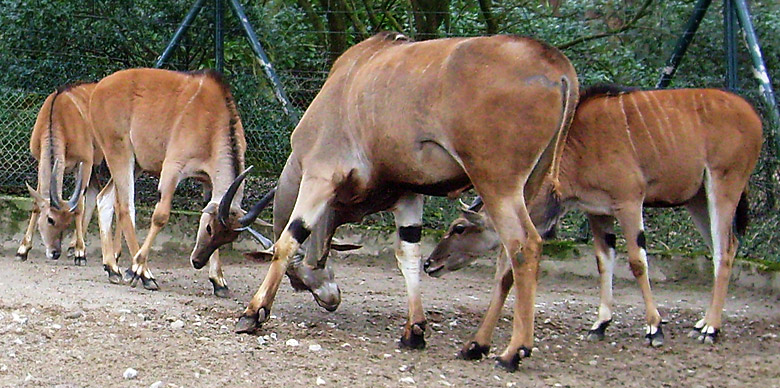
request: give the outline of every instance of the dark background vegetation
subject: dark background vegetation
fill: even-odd
[[[583,86],[604,81],[652,89],[694,5],[694,0],[312,0],[269,0],[242,2],[294,106],[302,113],[321,85],[333,60],[351,45],[381,30],[396,30],[418,39],[503,33],[530,35],[560,47],[576,66]],[[96,80],[120,69],[152,66],[194,0],[97,0],[75,1],[49,0],[1,0],[0,7],[0,191],[11,194],[24,194],[23,181],[35,181],[35,164],[28,151],[29,133],[44,97],[58,86],[79,80]],[[294,127],[282,111],[235,17],[225,4],[225,73],[237,100],[249,143],[246,162],[256,166],[249,188],[249,201],[271,187],[289,151],[289,134]],[[777,160],[769,141],[769,133],[778,129],[767,125],[765,149],[751,184],[751,215],[755,218],[739,254],[753,258],[780,261],[780,218],[776,196],[780,193]],[[710,8],[674,81],[672,87],[724,87],[725,61],[723,45],[722,4],[716,1]],[[684,210],[647,210],[651,251],[697,253],[705,249]],[[166,67],[183,71],[214,67],[214,2],[209,0]],[[780,89],[780,2],[770,1],[749,1],[756,28],[775,90]],[[765,109],[760,100],[749,57],[740,34],[738,92],[755,104],[763,116]],[[426,226],[442,230],[456,213],[455,204],[443,199],[429,199],[426,208]],[[197,211],[201,204],[196,184],[184,182],[177,193],[177,208]],[[575,213],[565,220],[560,236],[571,239],[587,237],[585,219]],[[141,178],[138,199],[149,205],[156,199],[154,178]],[[392,225],[386,214],[365,221],[374,228]]]

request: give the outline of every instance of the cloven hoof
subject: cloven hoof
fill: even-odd
[[[465,360],[479,360],[483,357],[487,355],[490,349],[490,345],[481,345],[475,341],[471,341],[458,352],[457,358]]]
[[[126,272],[124,278],[127,282],[129,278],[129,283],[131,287],[135,287],[138,280],[140,279],[142,284],[145,289],[155,291],[159,290],[159,286],[154,278],[148,278],[142,274],[138,274],[134,272],[129,267]]]
[[[117,271],[113,271],[111,267],[107,265],[104,265],[103,268],[107,273],[109,278],[109,282],[113,284],[122,284],[123,280],[121,273]]]
[[[74,265],[79,266],[86,266],[87,262],[86,257],[84,256],[74,256]]]
[[[227,285],[221,286],[213,279],[209,279],[212,284],[213,288],[213,291],[214,295],[220,298],[228,298],[231,296],[230,291]]]
[[[399,347],[405,349],[424,349],[426,344],[424,336],[425,331],[426,327],[426,322],[425,321],[413,324],[412,323],[410,330],[404,332],[404,334],[400,340]]]
[[[267,308],[263,307],[258,310],[257,313],[250,315],[244,315],[240,317],[235,327],[235,332],[239,334],[251,334],[261,327],[263,323],[267,320],[269,316],[269,312]]]
[[[501,368],[511,373],[516,371],[519,367],[519,363],[522,358],[530,357],[532,350],[522,345],[508,360],[501,357],[496,357],[496,366]]]
[[[21,261],[26,261],[28,257],[28,252],[22,253],[17,252],[16,255],[20,260]]]
[[[594,342],[604,340],[605,336],[605,332],[611,322],[611,319],[600,323],[596,329],[589,330],[587,339]]]
[[[645,341],[647,345],[654,347],[659,347],[663,345],[664,340],[664,336],[661,325],[659,326],[656,332],[652,334],[648,333],[645,336]]]

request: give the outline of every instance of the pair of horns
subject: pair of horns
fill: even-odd
[[[480,211],[484,204],[482,200],[481,196],[477,196],[473,201],[471,205],[466,205],[462,200],[460,201],[462,208],[463,211],[478,212]]]
[[[60,194],[60,189],[58,186],[58,182],[57,175],[58,177],[59,160],[55,159],[51,173],[50,184],[50,207],[60,210],[63,206],[62,200]],[[68,211],[72,212],[77,208],[81,193],[83,184],[82,179],[82,174],[83,162],[79,162],[77,172],[75,187],[70,199],[67,203]]]
[[[240,185],[244,180],[246,176],[253,166],[250,166],[239,175],[232,183],[219,203],[218,212],[218,219],[223,226],[227,226],[228,219],[231,206],[236,193]],[[267,193],[244,215],[238,221],[240,227],[235,231],[241,231],[248,230],[250,225],[253,223],[263,209],[273,200],[276,188],[274,188]]]

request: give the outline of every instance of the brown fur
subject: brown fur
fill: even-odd
[[[292,221],[304,226],[328,240],[338,225],[384,209],[394,210],[399,228],[417,224],[421,215],[412,213],[421,202],[420,194],[446,195],[472,184],[484,199],[486,209],[495,219],[513,257],[522,251],[527,259],[513,268],[517,275],[516,333],[501,359],[513,360],[521,347],[533,347],[533,309],[540,238],[536,234],[525,210],[524,195],[537,191],[540,181],[527,184],[534,170],[543,173],[556,165],[578,94],[577,76],[568,60],[554,48],[530,38],[506,36],[443,39],[420,42],[402,42],[386,39],[391,35],[381,34],[352,47],[336,61],[324,85],[291,136],[292,151],[281,177],[275,202],[274,221],[278,239],[270,271],[238,325],[238,331],[251,331],[258,323],[256,317],[269,309],[282,276],[294,247],[299,243],[289,229]],[[401,343],[405,346],[419,347],[422,335],[416,328],[424,327],[424,315],[416,284],[408,284],[410,313]],[[416,244],[396,245],[400,267],[405,274],[414,272]],[[304,268],[319,268],[313,257],[307,257]]]
[[[228,86],[217,72],[211,71],[184,73],[155,69],[131,69],[115,73],[101,80],[93,93],[90,110],[97,139],[106,152],[106,160],[117,188],[118,224],[123,230],[133,258],[131,272],[149,288],[157,288],[148,266],[147,258],[156,235],[168,221],[173,193],[179,181],[187,177],[193,177],[206,183],[212,190],[211,202],[203,211],[192,257],[193,266],[202,267],[213,253],[210,277],[216,288],[225,286],[215,246],[233,241],[239,233],[234,231],[236,220],[245,213],[239,208],[244,190],[240,187],[234,198],[229,220],[224,224],[218,222],[216,215],[217,205],[230,185],[244,167],[244,154],[246,147],[243,128]],[[160,198],[152,217],[152,226],[143,246],[139,247],[133,224],[129,217],[133,187],[133,166],[134,162],[144,171],[160,176]],[[118,272],[115,260],[104,256],[104,264]]]
[[[91,182],[92,167],[101,163],[104,158],[93,137],[88,119],[89,98],[96,84],[81,82],[60,87],[46,98],[37,117],[30,139],[30,152],[38,162],[38,186],[31,193],[35,201],[30,223],[17,253],[19,257],[26,258],[31,247],[34,227],[36,223],[50,258],[60,257],[62,233],[75,218],[77,222],[73,243],[76,257],[81,259],[85,257],[84,230],[94,207],[94,198],[97,188],[97,182]],[[79,207],[72,211],[62,204],[62,184],[65,171],[75,168],[80,162],[82,167],[81,178],[83,186],[88,188],[87,210],[78,198]],[[57,174],[54,178],[58,189],[53,199],[50,195],[50,185],[55,160],[59,161]],[[53,207],[51,201],[59,202]]]
[[[612,233],[614,218],[620,222],[628,244],[630,268],[637,278],[645,298],[648,325],[655,327],[661,322],[650,291],[643,246],[642,207],[686,205],[709,247],[713,250],[717,265],[713,301],[703,322],[707,329],[720,329],[722,305],[737,244],[732,231],[732,220],[738,233],[743,233],[747,223],[747,182],[758,158],[762,142],[761,120],[750,104],[736,95],[716,89],[695,89],[640,91],[611,87],[586,90],[578,107],[561,159],[560,185],[556,191],[550,179],[544,182],[541,193],[530,203],[531,216],[540,231],[549,230],[563,213],[558,203],[579,208],[588,214],[599,259],[611,255],[605,238]],[[452,222],[453,226],[425,263],[429,271],[438,274],[455,266],[449,262],[457,262],[459,267],[468,264],[470,257],[462,258],[461,251],[475,257],[475,243],[486,247],[496,237],[478,230],[480,226],[462,218]],[[611,305],[611,290],[602,283],[602,305]],[[716,220],[710,220],[708,202],[716,212]],[[452,232],[454,225],[460,225],[461,234]],[[719,237],[716,241],[711,234],[714,229]],[[611,273],[601,279],[608,279],[611,285]]]

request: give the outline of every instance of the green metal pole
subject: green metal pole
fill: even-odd
[[[751,21],[747,5],[745,0],[733,0],[736,8],[736,12],[738,19],[745,34],[746,43],[753,62],[753,72],[760,84],[759,91],[763,96],[768,108],[771,122],[772,120],[776,132],[774,135],[776,142],[777,152],[780,156],[780,133],[776,133],[780,130],[780,114],[774,94],[771,83],[762,55],[756,34]]]
[[[223,19],[224,13],[223,0],[215,0],[215,48],[216,68],[220,73],[224,73],[224,40]]]
[[[702,20],[712,0],[699,0],[695,6],[694,11],[688,21],[683,34],[678,40],[671,57],[662,71],[661,77],[656,87],[659,88],[666,88],[669,84],[676,71]]]
[[[238,17],[240,22],[246,33],[252,48],[258,58],[265,73],[272,85],[276,97],[281,104],[283,110],[296,125],[299,119],[285,93],[282,84],[272,66],[270,61],[264,51],[247,17],[243,7],[238,0],[231,0],[231,4]]]
[[[727,88],[732,91],[736,90],[737,86],[737,58],[736,35],[736,15],[733,0],[724,0],[724,6],[723,10],[724,16],[724,36],[726,56],[727,65],[726,82]]]
[[[175,32],[171,40],[163,52],[157,60],[154,66],[156,68],[161,67],[168,59],[178,45],[180,40],[186,32],[194,19],[203,7],[205,0],[197,0],[195,4],[191,8],[178,28]]]

